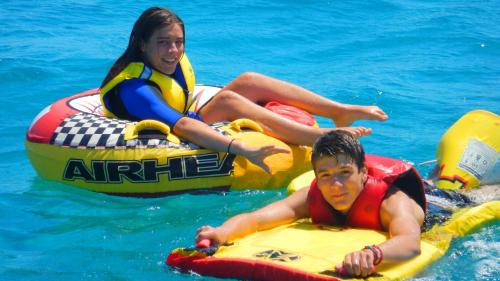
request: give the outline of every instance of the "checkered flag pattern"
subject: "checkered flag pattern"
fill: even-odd
[[[80,148],[93,148],[97,149],[108,148],[171,148],[200,149],[197,145],[184,141],[179,144],[168,141],[165,135],[158,131],[154,130],[143,130],[138,138],[127,141],[124,140],[125,126],[136,123],[131,121],[109,118],[92,114],[83,113],[79,113],[65,119],[58,127],[53,134],[51,141],[52,145]],[[225,123],[218,123],[211,126],[221,134],[228,135],[222,128]]]
[[[79,113],[65,119],[55,131],[52,137],[51,144],[62,146],[85,148],[117,148],[140,147],[180,147],[181,145],[172,143],[166,140],[163,135],[163,139],[157,138],[157,133],[154,137],[139,138],[128,141],[124,140],[125,127],[133,122],[125,120],[113,119],[91,114]]]

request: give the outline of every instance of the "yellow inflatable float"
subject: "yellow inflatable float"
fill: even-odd
[[[231,245],[219,247],[213,254],[204,249],[188,248],[174,250],[167,259],[167,265],[184,270],[191,270],[199,274],[227,278],[234,278],[248,280],[292,280],[296,281],[305,280],[311,281],[316,280],[344,280],[342,276],[334,271],[334,266],[342,261],[347,253],[361,249],[366,245],[377,244],[388,239],[387,233],[372,230],[354,229],[344,229],[336,227],[316,225],[307,220],[257,233],[236,241]],[[395,264],[388,264],[377,267],[377,274],[365,279],[346,278],[345,280],[398,280],[411,277],[445,254],[453,238],[466,235],[471,229],[489,221],[500,219],[500,201],[493,201],[458,213],[446,224],[438,226],[423,234],[421,244],[422,254],[410,260]]]
[[[292,179],[310,168],[310,147],[289,145],[264,134],[258,124],[250,120],[239,120],[229,123],[218,123],[211,126],[218,132],[248,143],[257,145],[274,144],[291,149],[291,154],[278,154],[268,157],[265,161],[272,167],[273,175],[269,174],[243,157],[225,153],[211,151],[180,139],[171,133],[169,127],[162,123],[149,120],[134,122],[104,117],[97,88],[60,100],[43,110],[35,119],[28,130],[25,144],[30,161],[38,174],[44,178],[94,191],[126,196],[154,197],[185,192],[196,192],[206,190],[253,189],[270,189],[283,187]],[[194,93],[219,91],[218,87],[196,86]]]
[[[366,245],[379,244],[389,238],[387,233],[373,230],[345,228],[314,224],[308,219],[269,230],[258,232],[218,248],[179,248],[172,251],[166,259],[166,264],[177,269],[191,271],[204,275],[227,278],[258,280],[295,280],[321,281],[344,280],[343,276],[334,270],[335,265],[341,262],[346,254],[361,249]],[[487,111],[472,111],[464,116],[445,133],[438,147],[439,187],[448,189],[475,188],[481,183],[498,183],[498,155],[500,135],[498,116]],[[453,238],[461,237],[485,223],[500,220],[500,201],[496,200],[476,206],[460,209],[454,207],[454,213],[446,222],[436,225],[421,234],[421,254],[409,260],[399,263],[377,265],[375,274],[366,279],[345,278],[345,280],[399,280],[411,277],[445,254]],[[312,169],[292,180],[287,189],[289,194],[309,186],[315,176]]]
[[[441,139],[438,146],[436,156],[437,164],[432,176],[435,181],[437,187],[443,189],[469,189],[474,188],[480,185],[495,184],[500,183],[500,164],[499,160],[500,150],[500,117],[494,113],[483,110],[474,110],[464,115],[454,124],[448,129]]]
[[[445,254],[453,238],[462,237],[482,224],[500,219],[500,201],[493,201],[477,206],[457,210],[446,223],[436,225],[422,234],[421,245],[421,254],[412,259],[399,263],[377,265],[375,274],[366,279],[347,278],[335,271],[335,265],[342,262],[345,254],[362,249],[365,245],[380,244],[389,238],[387,233],[373,230],[346,228],[314,224],[309,219],[297,221],[291,224],[253,234],[218,248],[179,248],[172,251],[166,259],[166,264],[183,271],[192,271],[199,274],[225,278],[232,278],[248,280],[332,281],[339,280],[399,280],[412,277],[430,264]],[[310,171],[293,180],[288,189],[289,193],[308,186],[314,177],[314,173]]]

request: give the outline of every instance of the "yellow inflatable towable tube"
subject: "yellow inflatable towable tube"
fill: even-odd
[[[437,187],[443,189],[468,189],[476,187],[480,185],[500,183],[500,166],[499,161],[500,139],[500,117],[494,113],[482,110],[474,110],[464,115],[454,124],[450,127],[442,137],[438,146],[436,156],[437,163],[434,175]]]
[[[182,140],[175,136],[167,125],[153,120],[134,122],[105,117],[99,99],[98,88],[56,101],[37,116],[28,130],[25,143],[29,159],[38,174],[44,178],[94,191],[126,196],[155,197],[185,192],[214,191],[221,191],[233,189],[273,189],[283,187],[292,179],[310,168],[310,147],[290,145],[264,134],[259,125],[251,120],[243,119],[228,123],[219,123],[211,125],[217,132],[253,145],[265,145],[272,144],[287,148],[292,152],[288,154],[281,153],[270,156],[264,161],[272,168],[272,174],[269,174],[243,157],[223,152],[214,152]],[[202,93],[219,92],[219,87],[195,86],[195,94]]]

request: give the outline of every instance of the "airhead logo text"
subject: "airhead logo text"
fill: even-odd
[[[206,153],[208,154],[191,155],[168,158],[167,163],[162,165],[158,163],[158,159],[130,160],[92,160],[90,165],[85,164],[84,159],[70,159],[67,163],[63,175],[63,179],[68,181],[81,180],[92,183],[121,183],[125,180],[134,183],[158,182],[161,175],[166,175],[169,181],[205,177],[211,177],[228,176],[232,174],[235,155],[225,153],[221,160],[218,153]]]

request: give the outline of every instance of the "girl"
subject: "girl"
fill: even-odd
[[[347,127],[354,121],[360,119],[387,120],[387,116],[378,106],[360,106],[337,103],[295,85],[255,73],[246,73],[242,74],[207,101],[202,102],[192,96],[195,82],[194,73],[184,50],[185,31],[183,22],[176,14],[165,8],[152,7],[143,12],[135,24],[131,33],[128,47],[111,68],[101,86],[101,99],[106,116],[135,120],[153,119],[166,123],[180,137],[208,149],[241,155],[270,173],[269,167],[262,161],[269,155],[275,153],[285,153],[289,150],[271,145],[258,147],[221,135],[213,130],[208,124],[219,121],[231,121],[241,118],[251,119],[260,124],[266,134],[291,144],[312,145],[318,137],[329,131],[340,129],[348,131],[358,137],[370,134],[372,129],[361,127]],[[287,119],[260,106],[269,101],[275,101],[297,107],[314,114],[331,118],[339,128],[319,128],[306,126]]]

